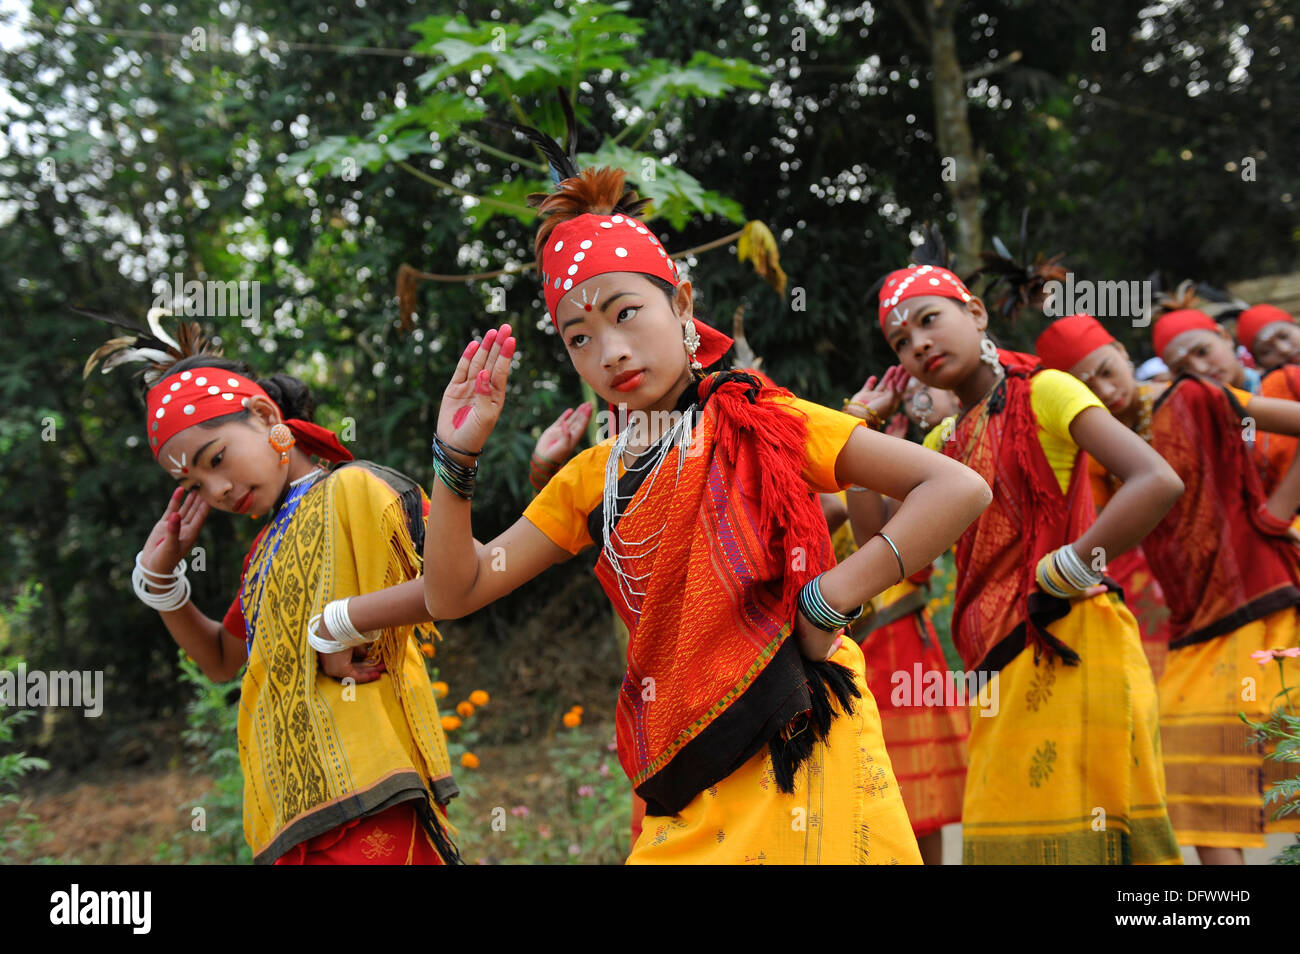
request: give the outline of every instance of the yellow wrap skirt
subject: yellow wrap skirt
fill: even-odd
[[[1117,595],[1103,594],[1076,602],[1068,615],[1046,627],[1050,633],[1081,656],[1079,665],[1067,666],[1056,657],[1035,661],[1032,648],[1019,653],[990,683],[994,705],[972,708],[969,759],[963,813],[963,859],[965,864],[1178,864],[1182,861],[1167,812],[1155,688],[1135,619]]]

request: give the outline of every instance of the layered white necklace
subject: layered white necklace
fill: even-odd
[[[615,528],[618,520],[633,513],[641,504],[630,502],[642,488],[648,496],[667,456],[675,447],[678,451],[677,472],[674,477],[674,490],[684,464],[686,454],[692,443],[691,422],[697,405],[692,404],[661,439],[628,468],[627,473],[651,471],[634,494],[625,498],[618,494],[619,467],[634,429],[628,427],[617,438],[606,463],[603,493],[602,532],[604,550],[618,582],[620,594],[627,608],[639,618],[645,590],[641,587],[651,572],[636,573],[636,563],[650,556],[657,548],[663,529],[662,524],[641,540],[628,540]],[[626,500],[630,507],[620,515],[617,510],[619,503]]]

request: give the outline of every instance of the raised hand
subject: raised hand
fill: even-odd
[[[183,555],[190,551],[210,511],[209,505],[200,498],[197,491],[186,492],[179,486],[174,492],[163,514],[152,529],[143,549],[143,564],[147,569],[160,573],[169,573],[176,567]]]
[[[903,392],[911,377],[899,364],[889,368],[882,377],[873,376],[869,377],[862,388],[850,398],[850,413],[854,402],[871,408],[883,420],[887,420],[897,409],[901,401]]]
[[[562,464],[572,455],[590,419],[593,409],[590,403],[584,402],[577,407],[565,410],[542,434],[534,450],[534,456],[545,463]]]
[[[510,336],[511,326],[507,324],[487,332],[481,342],[471,342],[465,350],[445,391],[438,415],[437,434],[442,441],[451,447],[475,453],[481,450],[493,430],[503,408],[511,360],[516,348],[516,340]],[[473,460],[451,452],[468,463]]]

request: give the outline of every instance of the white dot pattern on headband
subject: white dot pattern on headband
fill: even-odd
[[[172,398],[172,394],[167,394],[162,397],[161,402],[164,405],[168,404]]]
[[[227,379],[227,384],[231,387],[238,387],[239,381],[233,377]]]
[[[183,411],[186,415],[193,415],[195,412],[195,406],[192,404],[188,404],[184,406]]]
[[[588,249],[592,247],[592,241],[588,239],[589,240],[583,240],[580,244],[580,248],[584,250]]]
[[[170,391],[174,392],[179,390],[181,388],[181,384],[178,381],[170,386]]]
[[[159,425],[158,421],[154,421],[152,425],[152,429],[155,433],[158,429]]]
[[[573,285],[573,280],[570,278],[564,280],[563,286],[564,290],[569,290]]]
[[[183,381],[188,381],[192,377],[192,373],[188,371],[183,371],[180,376]]]
[[[609,229],[613,227],[610,222],[601,222],[600,227],[604,229]]]
[[[159,419],[163,418],[165,412],[163,408],[159,408],[156,412],[155,417]]]
[[[558,252],[562,250],[565,243],[561,240],[556,243],[553,248],[553,251]]]
[[[554,287],[558,290],[561,286],[561,280],[558,276],[554,280]]]
[[[574,257],[574,261],[575,263],[583,261],[585,257],[585,252],[577,252]]]
[[[626,257],[628,253],[626,249],[622,247],[618,247],[613,250],[615,255],[621,258]]]
[[[574,264],[569,267],[568,271],[568,275],[572,276],[576,274],[579,269],[578,265]],[[569,287],[569,283],[566,281],[565,287],[568,288]]]
[[[199,377],[194,380],[196,385],[201,387],[206,385],[207,381],[206,377]]]
[[[614,223],[620,223],[624,221],[624,217],[621,215],[614,215],[611,220]]]
[[[220,391],[220,387],[213,385],[208,387],[208,393],[211,395],[217,395]]]
[[[227,392],[222,394],[222,398],[228,401],[233,400],[234,397],[233,393]]]

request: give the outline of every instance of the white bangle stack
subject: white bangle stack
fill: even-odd
[[[349,598],[330,602],[324,608],[323,612],[312,617],[308,623],[308,643],[317,651],[328,654],[341,652],[349,648],[374,642],[381,635],[377,632],[369,636],[358,631],[353,624],[348,613]],[[318,636],[318,626],[322,619],[332,638]]]
[[[171,612],[179,609],[189,602],[191,591],[190,583],[185,575],[186,562],[182,559],[175,569],[169,573],[161,573],[146,568],[143,564],[143,550],[137,554],[132,579],[133,588],[137,596],[148,606],[158,612]]]

